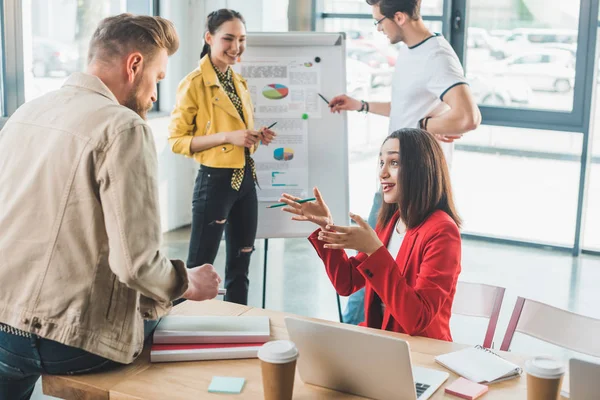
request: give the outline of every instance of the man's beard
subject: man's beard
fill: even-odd
[[[141,84],[142,76],[139,76],[134,83],[134,86],[131,91],[130,94],[123,104],[123,106],[127,107],[137,113],[142,119],[147,120],[147,113],[152,107],[152,102],[148,105],[143,103],[139,100],[138,95],[140,84]]]
[[[390,43],[391,44],[393,45],[402,42],[404,42],[405,38],[404,30],[400,27],[395,27],[394,31],[389,33],[393,33],[393,35],[389,34],[387,35]]]

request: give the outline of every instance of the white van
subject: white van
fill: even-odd
[[[531,47],[545,46],[549,44],[557,44],[576,45],[578,36],[577,30],[553,29],[538,29],[520,28],[512,30],[512,34],[507,37],[504,42],[499,45],[495,48],[491,50],[491,55],[498,59],[503,59],[518,53],[529,50]]]

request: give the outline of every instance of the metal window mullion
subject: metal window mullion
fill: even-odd
[[[466,50],[465,52],[466,44],[467,27],[468,5],[468,0],[448,0],[449,4],[445,7],[445,11],[448,15],[447,18],[450,34],[449,39],[450,43],[457,55],[463,66],[466,65]],[[453,26],[454,22],[453,23],[454,17],[458,14],[463,18],[458,30]]]
[[[18,107],[25,102],[24,83],[23,41],[22,9],[20,0],[4,0],[3,5],[3,10],[4,22],[3,28],[4,42],[4,72],[5,112],[8,117],[15,112]]]
[[[574,237],[573,254],[577,256],[581,253],[585,224],[589,183],[590,168],[592,156],[592,134],[594,127],[594,119],[592,115],[595,111],[596,77],[597,73],[596,68],[597,40],[599,5],[599,0],[582,0],[580,7],[580,25],[579,34],[585,33],[585,36],[578,39],[576,83],[575,88],[580,88],[581,96],[581,107],[583,135],[581,158],[581,167],[576,218],[576,224]],[[583,73],[582,80],[577,81],[578,73]],[[582,65],[578,65],[581,61],[585,61]]]

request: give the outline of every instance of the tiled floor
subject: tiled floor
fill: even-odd
[[[495,349],[499,347],[517,296],[523,296],[596,318],[600,318],[600,258],[588,256],[574,258],[564,253],[471,241],[464,241],[463,246],[463,256],[461,280],[502,286],[507,289],[500,319],[495,336]],[[335,293],[325,273],[321,262],[306,239],[271,239],[269,243],[267,285],[267,308],[326,319],[337,320],[338,316]],[[453,317],[452,330],[455,342],[478,344],[482,342],[487,321],[469,317]],[[264,241],[258,241],[251,261],[249,304],[253,306],[261,306],[264,250]],[[528,354],[552,354],[566,359],[573,354],[527,337],[517,335],[512,346],[513,351]],[[189,235],[189,229],[184,228],[165,235],[164,251],[170,258],[186,258]],[[224,242],[214,265],[223,277],[225,257]],[[37,387],[34,399],[47,399]]]

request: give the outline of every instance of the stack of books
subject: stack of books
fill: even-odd
[[[229,359],[256,358],[258,350],[270,337],[269,317],[233,316],[167,316],[161,320],[153,335],[153,344],[151,348],[151,362],[172,362]]]

